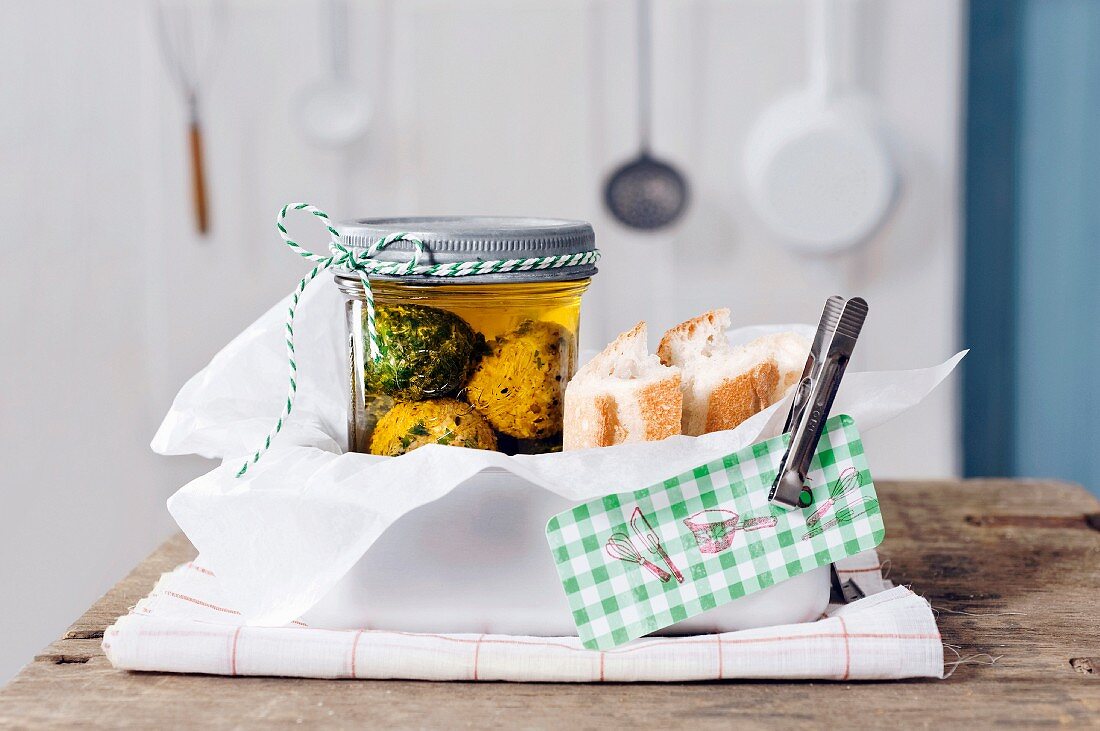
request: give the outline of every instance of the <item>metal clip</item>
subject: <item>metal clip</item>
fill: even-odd
[[[847,300],[840,296],[833,296],[827,300],[784,430],[791,433],[791,438],[780,464],[778,473],[769,494],[770,503],[789,509],[799,507],[808,469],[819,442],[823,425],[828,415],[868,311],[866,301],[858,297]]]
[[[835,564],[830,565],[831,586],[829,604],[849,604],[859,600],[866,596],[865,592],[851,579],[841,580],[837,571]]]

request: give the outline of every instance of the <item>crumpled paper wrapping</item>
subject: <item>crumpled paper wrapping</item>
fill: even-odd
[[[290,622],[311,608],[343,577],[390,525],[409,511],[441,497],[484,470],[503,470],[573,501],[652,484],[780,432],[790,404],[785,399],[732,430],[695,437],[675,436],[664,441],[545,455],[519,456],[431,445],[394,459],[346,452],[346,383],[342,294],[323,281],[309,288],[300,301],[295,327],[299,390],[294,412],[269,452],[241,478],[234,477],[242,461],[257,448],[277,417],[287,391],[287,362],[283,334],[286,300],[273,307],[225,347],[181,389],[151,444],[160,455],[191,454],[224,459],[224,464],[181,488],[167,503],[172,515],[221,582],[225,594],[252,625],[278,626]],[[831,413],[849,413],[864,433],[918,404],[948,375],[966,353],[960,353],[936,367],[904,371],[847,373]],[[728,333],[733,343],[745,342],[764,333],[794,329],[811,339],[815,328],[808,324],[745,327]]]

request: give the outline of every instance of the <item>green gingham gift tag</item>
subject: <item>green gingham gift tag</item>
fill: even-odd
[[[584,647],[604,651],[803,573],[877,546],[884,537],[884,526],[859,435],[851,416],[841,415],[828,419],[808,473],[801,509],[785,510],[769,503],[768,494],[789,439],[788,433],[762,442],[645,489],[609,495],[581,504],[550,519],[546,534]]]

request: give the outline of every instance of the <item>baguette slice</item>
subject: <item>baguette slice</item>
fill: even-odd
[[[602,352],[582,367],[569,382],[564,397],[564,450],[608,446],[625,443],[658,440],[680,433],[681,425],[682,397],[679,368],[663,366],[658,357],[648,353],[646,322],[641,322],[632,329],[622,334]]]
[[[791,387],[798,383],[805,367],[811,345],[809,341],[795,332],[784,332],[763,336],[752,341],[744,347],[763,347],[769,350],[777,362],[780,374],[780,378],[769,402],[774,404],[783,398]]]
[[[731,347],[725,334],[730,322],[730,311],[726,308],[711,311],[680,324],[666,332],[657,350],[662,363],[681,368],[683,399],[682,433],[693,436],[733,428],[760,411],[781,399],[789,388],[799,380],[809,351],[810,343],[793,332],[764,336],[739,347]]]

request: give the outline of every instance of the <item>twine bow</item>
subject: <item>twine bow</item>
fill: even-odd
[[[599,258],[598,250],[562,255],[521,259],[468,261],[442,264],[422,264],[424,242],[411,234],[400,232],[387,235],[364,250],[354,250],[340,243],[340,234],[331,224],[327,213],[308,203],[298,202],[284,205],[276,218],[276,225],[283,242],[300,256],[317,264],[301,279],[291,296],[285,326],[285,341],[287,349],[289,376],[289,390],[281,413],[262,445],[240,468],[235,476],[240,477],[270,448],[273,439],[281,430],[293,410],[297,387],[298,370],[295,351],[293,326],[297,306],[306,287],[324,271],[334,268],[357,274],[363,286],[370,360],[377,361],[381,356],[376,324],[376,310],[370,279],[370,275],[450,277],[461,277],[502,272],[537,270],[594,264]],[[328,256],[323,256],[307,249],[289,237],[284,221],[289,212],[305,210],[322,221],[330,236]],[[409,241],[414,248],[411,258],[403,262],[378,261],[372,257],[396,241]]]

